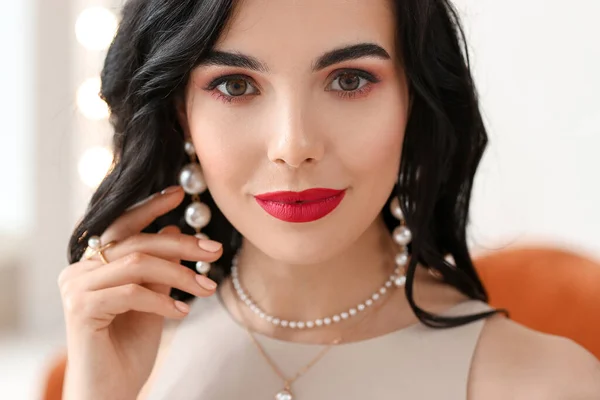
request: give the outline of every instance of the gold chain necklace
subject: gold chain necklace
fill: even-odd
[[[283,381],[284,388],[274,395],[276,400],[292,400],[294,399],[291,387],[292,383],[305,373],[315,364],[335,345],[341,343],[341,337],[336,338],[333,342],[319,352],[315,358],[298,371],[296,373],[292,378],[287,378],[274,362],[271,357],[269,357],[264,348],[254,336],[250,330],[246,329],[250,337],[259,350],[262,355],[276,373]]]
[[[252,332],[248,327],[248,322],[239,306],[237,299],[236,298],[235,304],[239,314],[244,321],[244,324],[242,324],[252,341],[259,351],[261,355],[267,362],[273,370],[283,381],[283,389],[279,391],[275,394],[275,400],[294,400],[294,396],[290,385],[305,373],[321,359],[334,345],[339,345],[342,341],[342,336],[338,337],[318,353],[316,357],[303,367],[297,371],[293,377],[289,378],[279,369],[271,357],[267,353],[263,346],[259,343]],[[363,317],[362,319],[355,323],[347,333],[351,331],[362,323],[368,317]],[[371,307],[378,310],[393,296],[389,295],[379,305],[379,307]],[[369,315],[372,316],[376,312],[374,311]]]

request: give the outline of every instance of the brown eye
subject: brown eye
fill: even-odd
[[[247,82],[243,79],[230,79],[232,80],[228,80],[225,86],[227,91],[229,95],[234,96],[240,96],[244,94],[245,94],[247,87]]]
[[[261,93],[253,83],[252,79],[244,75],[225,75],[217,78],[210,83],[204,90],[215,94],[218,99],[228,102],[239,101],[243,100],[249,95],[257,95]]]
[[[326,89],[326,91],[331,91],[338,92],[338,95],[343,97],[347,95],[352,95],[353,97],[357,94],[362,93],[373,85],[372,84],[380,82],[380,79],[372,74],[361,70],[344,70],[335,75],[335,76]]]
[[[344,73],[338,76],[339,80],[339,85],[342,90],[348,91],[352,91],[357,89],[359,85],[360,81],[360,77],[356,74],[352,73]]]

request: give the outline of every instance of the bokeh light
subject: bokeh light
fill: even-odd
[[[107,104],[99,97],[101,82],[99,77],[94,77],[86,80],[80,85],[77,91],[77,105],[81,113],[87,118],[95,120],[104,119],[109,116],[109,110]]]
[[[91,147],[82,154],[78,164],[78,170],[81,181],[90,188],[96,188],[106,175],[111,165],[113,159],[113,155],[111,151],[105,147]]]
[[[117,29],[118,23],[116,16],[110,11],[103,7],[90,7],[81,12],[78,17],[75,24],[75,31],[78,42],[86,48],[90,50],[104,50],[109,46],[113,39]]]

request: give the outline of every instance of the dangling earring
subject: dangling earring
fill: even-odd
[[[394,282],[397,287],[404,285],[406,281],[406,276],[404,272],[400,273],[401,268],[404,269],[409,259],[408,250],[407,245],[412,241],[412,234],[410,230],[406,225],[405,219],[397,197],[394,196],[390,204],[390,210],[393,216],[399,220],[400,220],[400,225],[393,230],[393,240],[402,247],[395,257],[395,262],[397,267],[396,272],[397,276]]]
[[[184,148],[190,159],[190,163],[184,166],[180,172],[179,177],[179,183],[187,194],[191,195],[192,202],[187,207],[185,211],[185,222],[196,230],[195,236],[200,239],[208,239],[208,236],[200,231],[203,228],[208,225],[211,218],[211,212],[209,207],[200,201],[200,194],[206,191],[207,187],[201,167],[197,160],[195,148],[190,140],[186,140]],[[211,264],[203,261],[197,261],[196,266],[197,272],[204,275],[208,274],[211,268]]]

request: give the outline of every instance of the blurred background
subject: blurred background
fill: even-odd
[[[67,265],[67,243],[72,229],[85,207],[87,201],[112,160],[107,106],[98,98],[99,74],[107,48],[115,32],[123,0],[0,0],[0,86],[3,92],[0,98],[0,311],[0,399],[39,399],[49,361],[63,349],[65,339],[61,302],[57,284],[58,273]],[[468,240],[475,256],[511,246],[543,244],[573,251],[593,259],[600,259],[600,99],[600,48],[595,39],[600,38],[600,27],[595,18],[600,12],[598,0],[574,0],[567,5],[557,0],[502,1],[482,0],[455,0],[464,22],[475,77],[490,141],[475,181]]]

